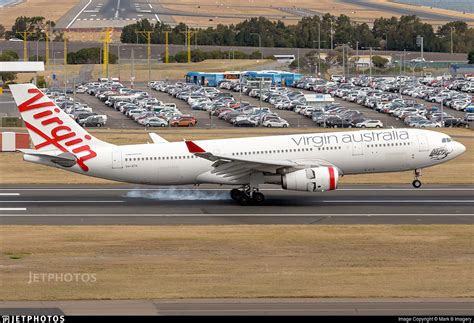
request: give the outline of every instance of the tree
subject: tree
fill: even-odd
[[[455,30],[453,37],[456,52],[465,52],[474,47],[474,28],[470,28],[465,22],[457,21],[451,22],[439,28],[435,34],[432,25],[423,22],[416,15],[375,19],[372,29],[365,23],[359,23],[352,21],[347,15],[341,15],[337,17],[328,13],[322,16],[304,17],[295,25],[286,25],[281,21],[272,21],[264,17],[253,17],[236,24],[224,25],[220,24],[215,27],[199,29],[180,23],[173,27],[166,25],[161,22],[153,23],[145,19],[124,27],[121,34],[121,42],[126,43],[146,43],[147,39],[144,34],[137,34],[136,31],[152,31],[151,42],[155,44],[163,44],[165,40],[165,30],[169,33],[169,44],[185,45],[187,31],[191,31],[191,44],[197,39],[200,45],[229,46],[248,46],[259,47],[261,42],[261,46],[265,47],[306,48],[315,48],[318,44],[318,30],[320,26],[320,48],[331,48],[331,38],[335,47],[346,44],[353,48],[358,41],[359,48],[377,47],[382,49],[386,47],[390,50],[405,50],[418,51],[419,47],[415,44],[418,34],[424,38],[424,51],[450,51],[450,41],[451,29]],[[25,23],[22,19],[18,24]],[[24,27],[18,26],[19,31]]]
[[[0,55],[0,61],[14,61],[18,60],[18,54],[15,52],[11,50],[6,50],[1,54]],[[8,72],[1,72],[0,75],[0,80],[5,81],[3,82],[10,81],[14,81],[16,77],[16,73]]]
[[[5,38],[8,39],[15,37],[23,39],[24,35],[21,33],[27,31],[28,33],[26,36],[27,40],[32,40],[45,39],[46,37],[45,30],[50,29],[51,30],[50,34],[50,38],[55,41],[63,41],[63,33],[59,31],[54,29],[55,25],[56,25],[54,21],[45,20],[45,18],[40,16],[29,17],[21,16],[16,18],[15,22],[11,28],[11,30],[5,32]]]
[[[0,24],[0,38],[3,38],[5,35],[5,28],[4,26]]]
[[[471,50],[468,54],[468,63],[470,64],[474,64],[474,50]]]
[[[389,61],[387,58],[376,55],[374,56],[372,56],[372,63],[373,63],[375,67],[380,68],[384,68]]]

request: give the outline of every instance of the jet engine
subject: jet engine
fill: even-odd
[[[282,175],[282,185],[283,189],[301,191],[310,191],[308,192],[322,191],[335,190],[337,186],[339,175],[338,170],[334,167],[328,166],[330,167],[305,168],[307,169],[298,170],[284,175]]]

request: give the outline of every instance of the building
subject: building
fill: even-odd
[[[280,54],[282,55],[275,54],[277,55],[273,55],[273,56],[277,62],[282,63],[286,63],[291,64],[295,59],[295,55],[291,54]]]
[[[350,61],[352,61],[355,67],[359,69],[367,69],[371,67],[372,66],[373,68],[373,64],[371,61],[371,57],[370,55],[360,55],[358,56],[354,56],[350,57]],[[392,57],[389,55],[377,55],[378,56],[382,57],[387,59],[388,61],[387,65],[392,63]],[[372,55],[372,57],[377,56],[376,55]]]

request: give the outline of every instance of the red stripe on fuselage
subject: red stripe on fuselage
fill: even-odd
[[[336,182],[334,168],[332,167],[328,167],[329,175],[329,182],[330,190],[335,190],[336,186]]]

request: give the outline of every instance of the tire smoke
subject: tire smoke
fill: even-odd
[[[183,200],[226,200],[230,199],[229,193],[224,191],[210,191],[204,190],[182,189],[177,189],[173,187],[169,187],[171,188],[156,190],[158,191],[148,191],[134,190],[127,192],[126,197],[131,198],[138,198],[168,201]]]

